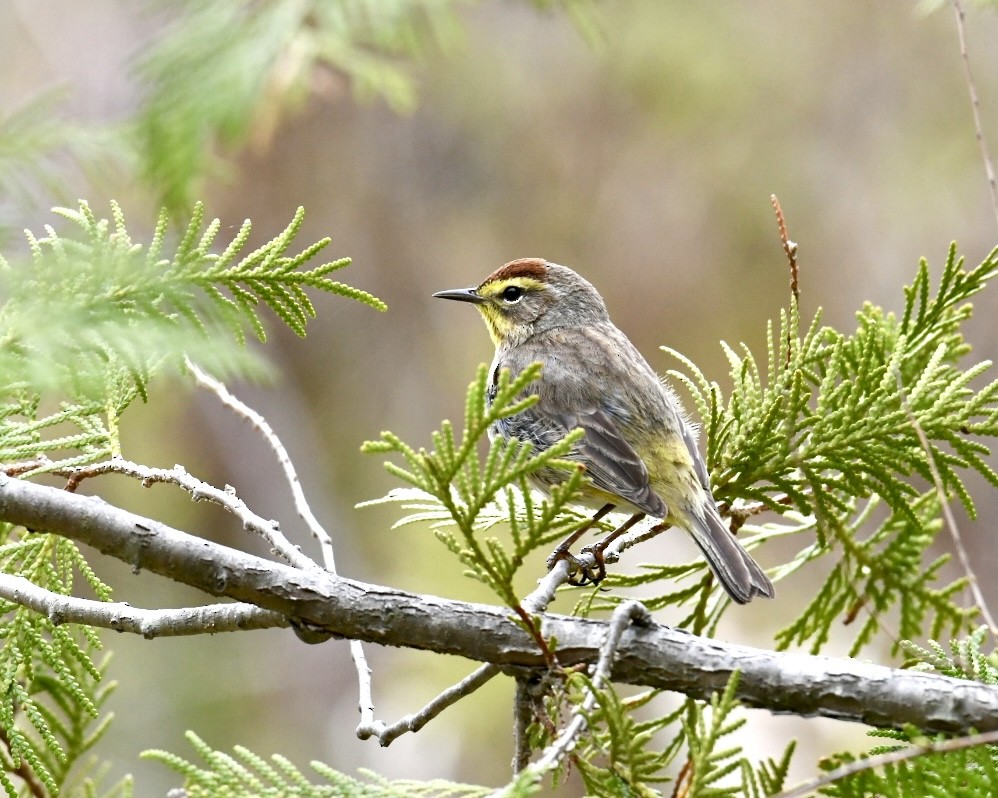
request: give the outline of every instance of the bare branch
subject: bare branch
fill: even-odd
[[[304,571],[203,540],[90,497],[0,476],[0,519],[69,537],[133,565],[191,585],[205,592],[247,602],[350,639],[452,654],[496,665],[515,677],[545,664],[530,636],[510,618],[508,608],[455,601],[433,596],[412,594],[314,571]],[[805,716],[817,715],[879,726],[913,725],[928,732],[962,733],[971,728],[984,732],[998,730],[998,687],[923,672],[898,670],[854,660],[775,652],[725,643],[654,624],[625,630],[611,673],[613,681],[676,691],[702,699],[724,689],[734,669],[741,672],[737,697],[746,705]],[[557,637],[559,662],[566,666],[597,661],[609,624],[595,620],[545,614],[538,617],[545,637]]]
[[[361,739],[367,739],[373,736],[377,737],[381,746],[386,747],[403,734],[417,731],[447,708],[478,689],[500,673],[499,667],[488,663],[479,667],[466,678],[444,691],[416,713],[405,716],[390,726],[381,721],[374,721],[372,708],[371,720],[368,724],[362,723],[357,729],[357,736]]]
[[[781,205],[776,195],[772,193],[771,200],[776,216],[781,243],[788,259],[790,270],[790,283],[791,293],[796,304],[800,304],[799,270],[797,256],[798,245],[793,241],[789,239],[787,228]]]
[[[165,610],[150,610],[132,607],[128,604],[94,601],[50,592],[19,576],[0,573],[0,597],[48,617],[53,624],[74,623],[142,635],[146,638],[208,634],[290,626],[287,617],[249,604],[233,603]]]
[[[215,394],[221,402],[238,416],[248,421],[262,436],[276,456],[291,491],[297,512],[319,544],[325,569],[331,573],[336,574],[334,550],[331,537],[313,513],[302,488],[297,472],[286,448],[271,426],[262,415],[231,394],[223,383],[210,376],[188,359],[185,363],[199,385]],[[350,649],[358,679],[360,722],[356,733],[363,739],[367,738],[365,732],[375,726],[371,673],[362,644],[357,640],[351,640]],[[382,739],[382,745],[389,744]]]

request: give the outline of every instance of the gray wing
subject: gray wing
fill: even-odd
[[[650,487],[647,467],[635,450],[621,435],[617,423],[605,409],[599,408],[582,412],[546,412],[535,406],[504,421],[502,434],[533,442],[539,448],[546,448],[576,428],[584,429],[585,435],[569,457],[584,464],[594,486],[622,499],[647,514],[657,518],[664,518],[668,511],[663,501]]]

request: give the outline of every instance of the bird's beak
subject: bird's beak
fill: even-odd
[[[483,304],[488,300],[478,294],[476,288],[467,288],[465,289],[456,289],[441,291],[433,294],[433,297],[454,300],[476,304]]]

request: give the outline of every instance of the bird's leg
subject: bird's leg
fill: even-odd
[[[604,554],[608,546],[615,540],[623,535],[647,516],[645,513],[636,513],[625,522],[597,542],[585,547],[581,552],[592,554],[595,560],[596,573],[592,574],[589,569],[583,571],[583,576],[594,585],[598,585],[606,576],[606,566]],[[584,580],[581,584],[587,584]]]
[[[570,552],[570,547],[581,537],[594,526],[608,513],[614,508],[613,503],[606,503],[593,516],[561,542],[549,556],[546,562],[549,571],[561,560],[569,560],[581,570],[584,570],[582,565]],[[586,576],[580,584],[586,584]],[[575,585],[574,581],[570,578],[569,583]]]

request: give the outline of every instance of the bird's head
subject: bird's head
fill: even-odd
[[[526,258],[509,262],[491,274],[477,287],[442,291],[432,296],[474,303],[483,316],[495,346],[515,346],[537,332],[560,327],[591,326],[609,321],[604,301],[593,285],[571,269],[536,258]]]

